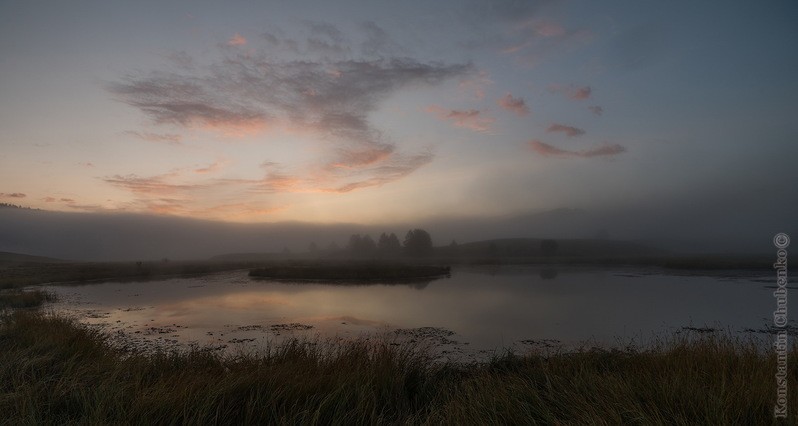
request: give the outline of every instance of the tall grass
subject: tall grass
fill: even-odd
[[[421,423],[470,424],[775,424],[772,413],[775,396],[776,357],[753,342],[720,336],[676,336],[646,351],[592,349],[569,353],[515,355],[508,352],[487,362],[464,365],[433,362],[428,352],[418,347],[359,341],[330,345],[290,341],[258,356],[223,357],[198,348],[182,353],[128,354],[105,345],[102,334],[59,317],[40,313],[17,311],[4,318],[0,329],[0,422],[15,424],[69,423],[212,424],[390,424]],[[790,369],[789,406],[798,408],[798,373]],[[790,350],[790,364],[798,362],[798,346]]]
[[[51,302],[56,300],[56,294],[38,289],[34,290],[24,291],[20,290],[0,291],[0,309],[7,308],[17,309],[22,308],[29,308],[41,306],[45,302]]]

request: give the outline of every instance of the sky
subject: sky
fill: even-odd
[[[122,2],[4,1],[0,3],[0,202],[62,212],[151,214],[233,222],[402,223],[445,217],[499,217],[567,208],[591,211],[644,211],[687,215],[699,205],[710,219],[736,226],[774,221],[788,225],[797,212],[798,79],[798,5],[791,1],[626,1],[336,1]]]

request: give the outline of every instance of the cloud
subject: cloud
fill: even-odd
[[[502,108],[508,111],[514,112],[517,115],[522,117],[528,115],[530,111],[523,98],[517,98],[513,97],[510,93],[508,93],[501,98],[497,100],[497,104]]]
[[[240,102],[229,93],[225,93],[224,81],[217,81],[217,87],[208,86],[205,82],[181,74],[169,73],[164,74],[156,72],[147,77],[138,78],[128,77],[126,83],[113,83],[107,88],[122,101],[139,109],[157,124],[175,124],[187,127],[193,126],[218,131],[224,135],[244,136],[263,129],[269,118],[266,113],[248,106]]]
[[[141,177],[134,174],[124,175],[115,175],[103,178],[103,181],[109,184],[129,191],[135,194],[147,196],[154,195],[171,195],[188,192],[194,190],[207,188],[208,184],[179,184],[169,183],[168,180],[177,175],[177,172],[149,177]]]
[[[23,193],[13,192],[15,193],[0,193],[0,198],[25,198],[27,195]]]
[[[561,132],[565,134],[569,137],[574,137],[582,135],[586,132],[582,129],[571,126],[555,123],[549,126],[546,130],[547,133],[557,132]]]
[[[626,151],[626,148],[618,144],[606,144],[597,148],[579,151],[572,151],[560,149],[548,144],[542,142],[538,140],[530,140],[528,144],[530,148],[540,155],[546,157],[552,157],[575,158],[575,157],[588,158],[603,156],[612,156],[617,155]]]
[[[402,88],[437,85],[451,78],[462,78],[473,74],[473,66],[469,64],[446,64],[438,62],[425,62],[405,57],[351,58],[347,55],[332,54],[321,58],[308,56],[298,60],[275,60],[273,56],[254,50],[245,54],[228,50],[224,59],[203,69],[198,67],[178,72],[154,71],[129,76],[108,85],[107,89],[116,99],[138,109],[155,123],[210,130],[232,137],[250,136],[269,131],[297,132],[313,141],[324,143],[323,159],[311,170],[336,170],[326,178],[336,178],[342,183],[358,174],[358,182],[370,180],[362,173],[375,173],[374,179],[380,181],[378,166],[402,162],[415,156],[400,152],[388,136],[370,123],[369,114],[378,108],[379,103]],[[453,111],[451,117],[458,125],[480,131],[488,128],[494,120],[470,111]],[[311,34],[333,41],[341,36],[334,26],[311,25]],[[283,45],[285,39],[266,33],[266,40]],[[145,139],[159,139],[151,134],[134,132],[129,134]],[[374,32],[372,39],[379,39],[377,26],[366,26]],[[122,185],[120,180],[107,180],[111,184]],[[307,183],[313,180],[303,177],[302,182]]]
[[[259,220],[263,216],[286,209],[286,205],[274,206],[266,202],[252,198],[252,193],[246,194],[247,190],[261,182],[256,180],[214,179],[193,182],[189,180],[199,169],[185,169],[154,176],[144,177],[136,175],[117,175],[105,177],[104,181],[118,188],[128,191],[136,197],[130,201],[118,204],[114,207],[91,205],[83,206],[70,204],[69,207],[81,210],[101,212],[116,211],[135,212],[229,220]],[[218,161],[206,167],[207,171],[198,174],[206,174],[223,166],[226,162]]]
[[[365,40],[361,44],[361,52],[365,55],[371,57],[381,57],[385,56],[390,57],[405,54],[406,50],[392,39],[384,29],[371,21],[367,21],[360,26],[365,35]]]
[[[137,138],[143,140],[151,142],[160,143],[164,143],[174,145],[182,145],[182,136],[178,134],[163,134],[147,132],[130,131],[126,131],[122,133],[128,135],[129,135]]]
[[[270,162],[264,166],[268,171],[262,180],[252,182],[254,191],[269,193],[291,192],[300,193],[306,192],[315,193],[346,193],[371,187],[378,187],[403,178],[432,161],[434,156],[430,151],[414,155],[391,155],[384,159],[369,159],[356,161],[361,164],[360,169],[353,171],[349,167],[333,164],[324,169],[308,174],[310,177],[302,177],[298,175],[282,172],[279,166]]]
[[[237,33],[227,41],[227,45],[232,46],[242,46],[247,44],[247,39],[239,34]]]
[[[224,160],[218,160],[204,167],[193,169],[194,173],[201,174],[208,174],[216,172],[224,168],[229,162]]]
[[[562,26],[555,22],[551,21],[544,21],[540,22],[533,22],[530,26],[536,34],[545,37],[555,37],[562,36],[566,34],[566,30]]]
[[[474,76],[460,80],[459,87],[460,90],[472,93],[474,98],[478,100],[484,99],[486,87],[494,83],[489,77],[488,73],[484,71],[481,71]]]
[[[48,196],[41,199],[45,202],[49,203],[60,202],[64,203],[71,204],[75,202],[75,200],[70,198],[61,198],[59,199],[54,197]]]
[[[89,162],[80,162],[79,165],[86,167],[95,167],[95,165],[93,163]]]
[[[441,120],[453,122],[454,126],[469,129],[478,132],[485,132],[490,130],[496,118],[484,116],[484,112],[475,109],[465,110],[453,110],[445,109],[437,105],[430,105],[424,111],[434,115]]]
[[[591,98],[592,90],[590,86],[577,86],[569,85],[565,86],[557,84],[553,84],[549,86],[549,90],[554,93],[562,94],[568,98],[574,100],[582,101]]]
[[[377,166],[366,170],[359,175],[349,178],[349,182],[327,187],[322,187],[321,192],[345,193],[360,189],[371,187],[378,187],[405,177],[432,161],[433,157],[432,153],[427,152],[418,155],[394,157],[390,161],[382,163]]]
[[[311,36],[306,39],[305,42],[307,53],[316,53],[327,56],[336,56],[349,55],[351,51],[350,47],[345,43],[346,39],[344,35],[336,26],[326,22],[310,21],[304,21],[310,32]]]
[[[588,108],[593,114],[597,116],[601,116],[603,113],[603,108],[600,106],[594,105],[592,106],[588,106]]]

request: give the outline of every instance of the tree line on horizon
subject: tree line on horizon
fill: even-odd
[[[313,256],[323,255],[346,256],[361,258],[385,258],[406,256],[411,257],[427,257],[432,255],[457,257],[466,256],[500,257],[511,256],[536,256],[551,257],[559,254],[559,243],[553,239],[541,239],[536,247],[527,243],[511,241],[503,243],[489,240],[469,247],[465,252],[454,239],[449,245],[434,248],[430,233],[425,230],[416,228],[409,230],[401,242],[397,234],[383,232],[376,240],[369,234],[352,234],[343,248],[333,241],[326,249],[320,249],[315,242],[311,242],[308,248],[308,253]],[[282,254],[291,255],[291,251],[286,248]]]
[[[433,248],[431,235],[425,229],[410,229],[401,242],[396,234],[383,232],[376,241],[370,234],[352,234],[342,252],[354,257],[397,257],[402,256],[423,257],[432,254]],[[308,250],[311,255],[321,252],[316,243],[312,241]],[[333,242],[326,251],[330,253],[341,252],[340,246]]]

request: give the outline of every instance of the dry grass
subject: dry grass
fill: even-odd
[[[29,311],[17,311],[5,317],[0,326],[0,411],[4,414],[0,422],[15,424],[75,423],[200,424],[385,424],[425,423],[444,424],[777,424],[772,415],[775,398],[776,357],[752,341],[709,335],[675,336],[646,351],[594,349],[568,353],[518,355],[507,353],[488,362],[465,365],[432,362],[429,353],[418,347],[359,341],[326,346],[292,340],[259,356],[221,357],[199,348],[184,353],[126,354],[106,346],[102,335],[63,318]],[[798,407],[798,373],[790,369],[789,407]],[[798,347],[792,345],[789,364],[798,362]]]

